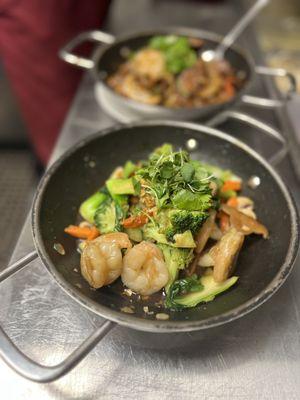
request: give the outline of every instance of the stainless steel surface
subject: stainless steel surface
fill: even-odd
[[[175,347],[183,344],[175,337],[164,341],[153,338],[141,346],[142,340],[136,332],[116,327],[91,353],[79,366],[55,383],[38,385],[20,377],[0,360],[1,397],[8,400],[85,399],[183,399],[278,400],[298,400],[300,396],[300,291],[300,259],[287,282],[271,300],[253,313],[222,328],[211,329],[210,335],[199,339],[192,334],[185,334],[189,347]],[[0,319],[6,331],[24,352],[44,364],[57,364],[81,343],[82,339],[103,323],[102,319],[89,312],[71,300],[54,282],[39,261],[35,260],[31,265],[0,285]],[[170,13],[170,2],[165,0],[153,1],[138,0],[137,8],[124,15],[122,1],[115,1],[108,23],[115,34],[135,24],[136,29],[146,25],[161,24],[165,22],[198,25],[201,19],[208,27],[214,17],[220,30],[226,31],[236,16],[231,0],[211,6],[194,2],[172,1],[173,9]],[[94,98],[92,80],[86,76],[76,97],[53,156],[52,161],[73,143],[96,130],[109,126],[114,122],[100,110]],[[277,167],[300,205],[300,191],[290,162],[286,160]],[[261,137],[249,137],[249,130],[232,127],[230,131],[246,140],[251,141],[251,145],[268,156],[274,151]],[[27,222],[13,256],[18,259],[32,249],[31,233]],[[283,126],[283,133],[288,134],[288,129],[273,111],[260,110],[256,115],[275,125]],[[256,90],[263,93],[264,81],[260,81]],[[246,35],[244,45],[250,46],[251,40]],[[135,18],[144,14],[144,18]]]
[[[26,255],[4,269],[0,274],[0,283],[11,276],[18,272],[25,267],[29,265],[32,261],[38,257],[37,251],[33,250]]]
[[[53,381],[63,376],[75,367],[98,343],[114,326],[114,322],[106,321],[100,327],[96,328],[92,334],[83,342],[65,359],[56,365],[52,366],[44,366],[34,361],[27,356],[17,347],[6,333],[0,325],[0,355],[7,364],[9,366],[19,374],[28,379],[37,382],[44,383]],[[38,257],[37,251],[32,251],[5,269],[0,275],[0,282],[2,282],[19,271],[20,271]]]
[[[0,328],[0,355],[7,364],[10,367],[20,375],[32,381],[40,383],[48,383],[60,378],[73,369],[99,342],[114,326],[114,322],[106,321],[99,327],[95,329],[93,333],[68,356],[56,365],[46,366],[39,364],[28,357],[16,347],[7,334]]]
[[[228,48],[232,45],[246,28],[258,14],[263,8],[269,4],[269,0],[257,0],[247,11],[241,18],[237,23],[226,35],[221,42],[214,51],[210,50],[211,51],[206,51],[202,53],[202,57],[204,61],[212,61],[212,59],[220,59],[224,58],[224,54]]]

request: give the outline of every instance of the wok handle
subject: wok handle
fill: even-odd
[[[53,381],[63,376],[75,367],[98,343],[116,324],[110,321],[106,321],[99,327],[84,341],[64,360],[58,364],[53,366],[45,366],[38,363],[26,356],[12,341],[0,325],[0,357],[15,371],[22,376],[34,382],[44,383]],[[3,281],[27,265],[38,256],[36,251],[33,251],[4,270],[0,275],[0,282]]]
[[[89,31],[83,32],[79,34],[66,44],[59,52],[59,57],[66,62],[73,65],[86,69],[90,69],[94,67],[94,61],[91,59],[77,55],[72,52],[75,48],[87,41],[100,43],[108,45],[114,43],[115,39],[113,35],[98,30]]]
[[[289,84],[289,88],[286,93],[283,100],[270,99],[266,98],[249,95],[242,95],[242,102],[246,104],[257,106],[263,108],[267,108],[271,109],[276,108],[283,107],[286,103],[297,91],[297,81],[294,75],[285,69],[281,68],[273,68],[262,66],[256,66],[255,69],[256,73],[260,75],[266,75],[279,78],[283,78],[287,79]]]
[[[213,127],[218,125],[230,119],[234,119],[256,128],[269,136],[274,139],[281,144],[281,148],[268,160],[273,165],[279,164],[281,160],[285,157],[288,151],[288,148],[286,140],[281,133],[271,126],[247,114],[241,112],[228,110],[222,112],[212,119],[206,124]]]

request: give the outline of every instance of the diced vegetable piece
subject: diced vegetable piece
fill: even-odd
[[[185,248],[195,248],[196,246],[193,236],[190,230],[185,231],[185,232],[177,234],[174,235],[174,247]]]
[[[64,232],[74,237],[81,239],[92,240],[99,236],[100,234],[99,230],[95,227],[83,227],[72,225],[70,225],[64,229]]]
[[[133,174],[137,167],[133,162],[129,160],[129,161],[126,162],[124,166],[123,173],[124,178],[128,178]]]
[[[90,223],[94,223],[94,216],[97,209],[100,205],[102,203],[106,200],[108,196],[104,193],[100,192],[96,192],[82,203],[79,209],[79,212],[82,217],[83,218]]]
[[[138,215],[129,217],[122,221],[122,223],[121,223],[124,227],[125,228],[136,228],[140,227],[144,225],[148,222],[148,217],[144,214],[140,214]]]
[[[199,303],[212,301],[215,297],[217,295],[227,290],[231,287],[237,282],[238,278],[237,276],[234,276],[221,283],[217,283],[211,275],[201,277],[200,282],[203,287],[202,290],[186,294],[175,299],[174,302],[178,305],[184,308],[197,306]]]
[[[142,230],[138,228],[129,228],[125,229],[125,231],[128,235],[130,239],[131,240],[135,242],[140,242],[144,239],[143,238]]]
[[[106,183],[107,188],[111,196],[118,195],[134,195],[138,194],[138,188],[137,184],[134,180],[133,178],[129,178],[125,179],[109,179]]]
[[[225,181],[221,189],[222,192],[231,191],[240,191],[242,187],[242,185],[241,181],[237,180],[229,180]]]
[[[236,208],[238,207],[238,202],[237,197],[232,197],[227,201],[227,205],[231,207]]]
[[[226,200],[230,198],[236,197],[237,196],[237,192],[233,190],[227,190],[225,191],[221,190],[220,192],[220,196],[221,198]]]

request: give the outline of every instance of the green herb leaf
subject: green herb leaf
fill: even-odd
[[[185,182],[191,182],[191,181],[193,178],[195,173],[195,169],[193,165],[190,163],[184,163],[182,167],[181,168],[181,174]]]
[[[178,193],[176,193],[172,200],[174,207],[183,210],[206,211],[211,205],[211,193],[194,193],[189,190],[185,189],[181,189]]]
[[[162,178],[167,179],[171,178],[174,173],[174,167],[172,162],[165,162],[161,167],[160,174]]]
[[[195,50],[191,47],[187,38],[171,35],[167,35],[165,36],[156,36],[151,39],[149,43],[149,46],[164,53],[166,60],[167,69],[173,74],[177,74],[187,68],[191,67],[196,63],[197,59],[197,54]]]

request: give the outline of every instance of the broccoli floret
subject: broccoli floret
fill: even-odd
[[[79,211],[80,215],[87,221],[90,223],[94,223],[94,218],[96,211],[101,204],[107,200],[108,196],[103,190],[95,193],[84,201],[81,205]]]
[[[193,258],[193,250],[191,249],[175,248],[171,246],[163,244],[158,244],[159,248],[162,250],[166,265],[167,265],[169,273],[169,279],[165,289],[168,294],[169,289],[172,284],[178,277],[179,270],[184,269],[189,265]]]
[[[174,235],[178,233],[182,233],[188,230],[190,230],[194,236],[196,234],[208,216],[207,212],[190,211],[180,210],[178,211],[171,211],[170,216],[171,226],[166,229],[166,236],[169,241],[174,242]]]
[[[167,244],[167,239],[164,233],[161,232],[159,227],[156,225],[151,223],[147,223],[149,224],[144,225],[143,230],[143,238],[147,240],[151,240],[156,242],[159,243]]]
[[[174,236],[176,233],[176,229],[172,227],[168,227],[165,232],[165,235],[168,241],[174,243],[175,241]]]

